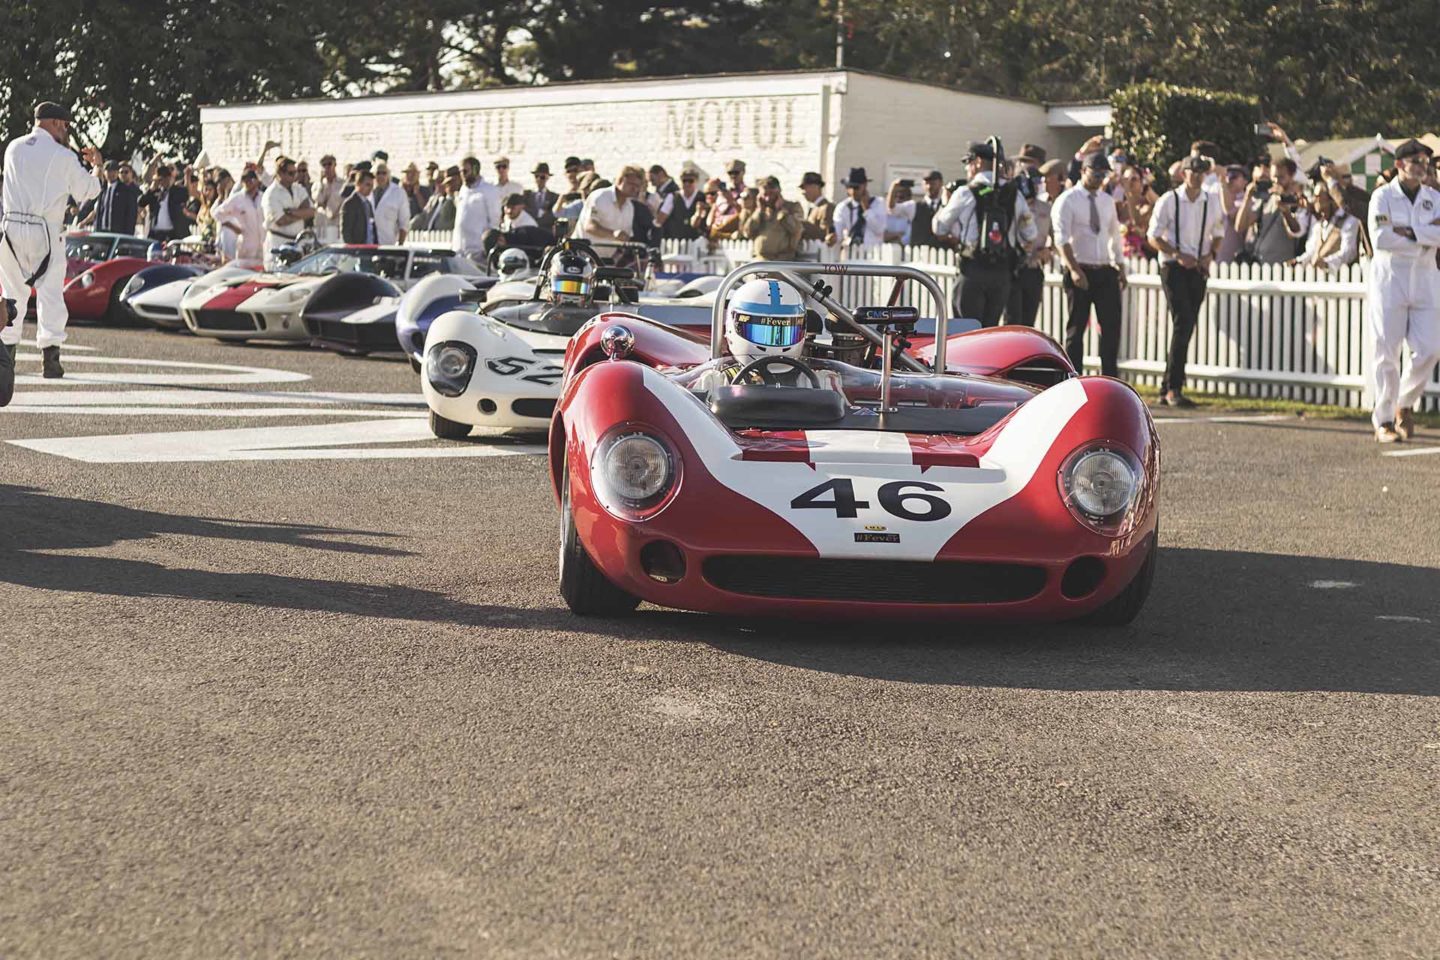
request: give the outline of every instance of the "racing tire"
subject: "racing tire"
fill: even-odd
[[[139,327],[147,325],[144,320],[136,315],[120,302],[120,297],[123,290],[123,285],[119,283],[114,283],[109,294],[107,308],[101,319],[105,324],[129,327]]]
[[[412,356],[409,359],[410,365],[414,373],[419,374],[422,372],[422,365],[420,361]]]
[[[437,438],[447,440],[464,440],[471,434],[472,425],[449,420],[431,411],[429,417],[430,429]]]
[[[1098,609],[1080,619],[1083,624],[1100,627],[1121,627],[1129,624],[1138,616],[1149,595],[1153,582],[1159,554],[1158,528],[1152,538],[1149,553],[1139,571],[1121,593]]]
[[[573,613],[579,616],[622,617],[632,613],[639,604],[639,599],[612,584],[594,564],[580,540],[571,508],[568,458],[561,482],[561,528],[559,564],[559,583],[560,593]]]

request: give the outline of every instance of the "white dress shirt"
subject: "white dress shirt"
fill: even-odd
[[[507,232],[513,230],[528,227],[538,227],[538,224],[534,217],[527,211],[522,209],[519,215],[512,219],[507,215],[502,222],[502,230]]]
[[[1115,200],[1106,192],[1100,189],[1094,193],[1099,222],[1099,231],[1092,229],[1089,198],[1093,195],[1081,185],[1076,185],[1062,193],[1052,210],[1052,218],[1057,249],[1070,245],[1076,261],[1083,266],[1121,266],[1123,262],[1123,235],[1116,210]]]
[[[1314,217],[1308,236],[1305,251],[1296,261],[1302,265],[1316,265],[1318,252],[1335,230],[1340,231],[1340,250],[1325,256],[1324,263],[1329,270],[1337,270],[1356,261],[1358,253],[1359,220],[1338,210],[1329,221]]]
[[[976,212],[975,192],[970,185],[983,186],[993,183],[993,174],[989,171],[980,171],[966,184],[956,189],[947,204],[934,218],[932,229],[936,236],[950,236],[956,239],[962,256],[969,256],[979,244],[979,218]],[[1018,248],[1027,247],[1037,239],[1038,231],[1027,201],[1016,189],[1012,215],[1009,242]]]
[[[514,181],[507,181],[503,184],[493,184],[482,180],[476,181],[489,191],[490,197],[490,210],[493,222],[499,224],[504,218],[504,201],[511,193],[524,192]]]
[[[484,254],[483,238],[486,232],[499,223],[490,216],[489,193],[478,180],[475,184],[462,186],[455,197],[455,221],[452,245],[457,252],[471,256]]]
[[[375,212],[375,229],[378,243],[384,245],[399,244],[401,235],[407,231],[409,219],[409,199],[403,188],[399,183],[392,181],[381,196],[378,189],[372,193],[370,198]]]
[[[1153,240],[1158,238],[1178,249],[1178,254],[1160,254],[1163,262],[1177,261],[1180,253],[1199,259],[1214,252],[1217,242],[1224,237],[1225,219],[1219,194],[1202,188],[1193,199],[1188,195],[1188,189],[1182,186],[1161,196],[1154,209],[1146,234]]]
[[[616,186],[594,190],[586,200],[580,216],[585,238],[593,240],[615,242],[619,231],[629,236],[633,235],[633,220],[634,212],[628,199],[620,196]]]
[[[263,193],[261,203],[266,232],[265,245],[266,250],[293,242],[305,228],[304,222],[299,220],[283,225],[277,224],[278,218],[292,210],[302,207],[309,201],[309,196],[304,187],[295,182],[288,189],[276,179]]]
[[[884,200],[877,196],[872,196],[865,210],[864,236],[861,243],[866,246],[883,244],[889,215],[888,208]],[[833,229],[842,246],[851,246],[850,235],[860,212],[860,204],[853,198],[848,197],[836,206],[833,222]]]

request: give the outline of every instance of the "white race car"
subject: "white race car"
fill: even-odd
[[[709,336],[712,293],[682,290],[670,298],[644,294],[633,269],[604,265],[584,241],[566,240],[552,249],[535,282],[497,284],[492,291],[456,291],[461,306],[435,317],[425,334],[421,378],[422,391],[429,407],[432,432],[441,439],[463,439],[476,425],[532,432],[547,430],[558,397],[565,351],[571,337],[597,313],[618,309],[659,322],[701,340]],[[549,269],[551,256],[588,257],[592,268],[582,294],[557,298],[547,284],[570,282]]]
[[[476,270],[468,261],[444,249],[395,246],[332,245],[316,252],[279,271],[238,276],[215,273],[196,279],[182,297],[180,307],[185,324],[198,335],[234,340],[335,340],[346,343],[350,332],[331,325],[338,317],[329,311],[317,319],[317,333],[308,330],[301,313],[319,294],[345,308],[345,315],[400,295],[402,290],[429,273]],[[393,309],[389,337],[386,342],[393,342]]]

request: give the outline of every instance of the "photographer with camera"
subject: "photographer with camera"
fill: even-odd
[[[1005,309],[1004,320],[1005,325],[1034,326],[1043,294],[1045,268],[1052,262],[1055,254],[1051,216],[1053,204],[1063,191],[1065,163],[1057,158],[1036,166],[1027,163],[1025,151],[1033,148],[1029,145],[1022,149],[1020,174],[1017,182],[1021,196],[1025,198],[1035,222],[1037,239],[1023,258],[1016,272]]]
[[[760,180],[760,188],[755,209],[743,214],[738,233],[743,238],[753,240],[753,254],[757,259],[766,260],[792,261],[796,259],[804,225],[804,214],[799,204],[782,198],[780,180],[773,175]]]
[[[1010,290],[1020,258],[1031,249],[1038,236],[1035,220],[1016,179],[1002,184],[997,179],[995,147],[985,142],[971,142],[966,158],[967,184],[957,189],[933,222],[936,236],[953,236],[961,254],[960,275],[956,288],[955,317],[977,319],[986,327],[998,325],[1010,298]]]
[[[916,214],[917,204],[913,198],[914,180],[906,178],[893,181],[887,196],[887,206],[889,211],[886,222],[885,242],[910,245],[912,225]]]
[[[1235,230],[1246,238],[1245,248],[1239,258],[1242,262],[1285,263],[1294,258],[1297,252],[1297,242],[1309,233],[1309,215],[1304,205],[1301,185],[1296,177],[1298,166],[1289,156],[1274,161],[1274,180],[1265,175],[1267,171],[1265,164],[1256,164],[1256,177],[1247,187],[1235,221]]]

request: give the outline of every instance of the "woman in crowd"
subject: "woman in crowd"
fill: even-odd
[[[1216,263],[1232,263],[1244,247],[1244,237],[1235,227],[1239,208],[1244,199],[1248,182],[1245,166],[1235,164],[1226,167],[1220,184],[1221,194],[1221,206],[1225,219],[1225,231],[1215,258]]]
[[[1309,204],[1313,216],[1304,252],[1301,256],[1291,261],[1292,265],[1311,266],[1323,271],[1334,271],[1355,262],[1358,256],[1359,242],[1359,221],[1344,210],[1338,189],[1318,189]]]
[[[204,243],[207,249],[213,249],[217,246],[219,227],[213,216],[213,207],[219,203],[218,187],[214,181],[206,179],[201,187],[195,227],[195,232]]]
[[[1149,246],[1146,236],[1152,211],[1158,198],[1143,170],[1127,163],[1119,175],[1119,184],[1123,192],[1123,198],[1118,205],[1124,226],[1123,249],[1125,257],[1154,257],[1155,253]]]

